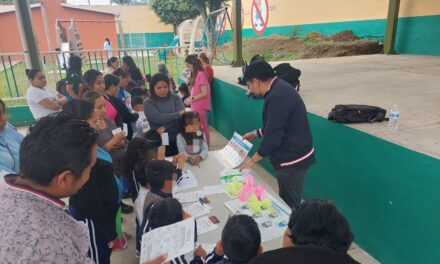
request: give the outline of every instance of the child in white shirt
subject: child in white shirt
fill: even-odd
[[[132,122],[133,130],[134,132],[133,137],[142,137],[145,132],[149,130],[149,124],[144,112],[143,98],[139,97],[133,97],[131,100],[131,104],[133,111],[134,112],[138,113],[139,117],[137,121],[133,123]]]

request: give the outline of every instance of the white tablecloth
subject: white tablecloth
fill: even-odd
[[[196,190],[203,190],[203,186],[220,185],[219,174],[223,169],[223,166],[217,157],[216,151],[213,151],[209,153],[208,158],[204,160],[200,163],[200,167],[191,165],[187,163],[185,166],[184,170],[190,170],[197,179],[199,186],[193,189],[182,191],[183,192],[188,192]],[[221,237],[221,233],[226,222],[232,214],[224,204],[224,202],[232,199],[227,194],[217,194],[208,196],[210,201],[209,205],[214,208],[209,215],[214,215],[220,220],[219,228],[213,231],[200,235],[198,239],[198,243],[206,243],[215,244]],[[264,251],[275,249],[282,247],[282,237],[263,243],[263,247]],[[266,190],[284,206],[288,208],[287,206],[273,189],[266,184]],[[252,174],[255,178],[255,186],[261,183],[265,183],[256,173],[252,172]],[[184,203],[184,207],[189,204]],[[206,249],[208,252],[212,249]]]

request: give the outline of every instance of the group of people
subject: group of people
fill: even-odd
[[[63,119],[81,120],[91,127],[96,137],[96,157],[86,174],[88,179],[80,183],[82,186],[69,194],[69,214],[75,219],[87,224],[89,243],[88,256],[97,263],[109,263],[112,250],[118,250],[126,248],[129,235],[122,232],[121,222],[123,213],[130,213],[134,211],[133,207],[122,202],[122,198],[131,197],[136,207],[138,232],[148,232],[144,227],[148,217],[144,217],[150,204],[162,198],[171,196],[173,183],[180,174],[185,163],[198,164],[207,157],[209,145],[209,132],[206,112],[210,111],[210,82],[201,62],[196,55],[188,56],[185,61],[190,75],[187,83],[182,84],[178,89],[165,64],[159,65],[159,73],[149,76],[143,75],[130,56],[123,57],[121,69],[118,58],[112,57],[108,59],[108,68],[103,72],[92,69],[82,73],[82,59],[74,55],[69,58],[69,67],[66,80],[66,95],[47,87],[47,81],[43,72],[39,69],[26,70],[30,85],[26,97],[31,111],[36,121],[30,129],[45,121]],[[36,185],[40,184],[44,186],[51,183],[52,178],[41,182],[32,178],[32,174],[24,175],[20,148],[30,147],[22,143],[23,138],[7,120],[5,104],[1,101],[0,113],[2,118],[0,140],[0,170],[10,186],[22,181],[28,192],[41,191]],[[62,198],[48,190],[42,196]],[[41,166],[56,166],[48,158]],[[48,135],[45,141],[49,144],[53,143]],[[164,160],[165,156],[173,158],[173,162]],[[137,240],[141,237],[142,233],[135,232]],[[77,168],[71,172],[77,176]],[[149,90],[146,84],[149,77]],[[177,91],[182,91],[180,97]]]
[[[4,227],[0,231],[0,257],[7,263],[110,263],[111,251],[125,249],[129,236],[122,231],[122,213],[136,212],[136,254],[140,253],[142,235],[157,228],[178,222],[191,217],[173,197],[173,189],[187,163],[197,165],[207,158],[210,144],[208,121],[211,108],[211,89],[213,71],[205,54],[188,56],[185,60],[187,71],[187,82],[177,87],[165,64],[159,66],[160,72],[150,76],[143,75],[130,56],[124,56],[121,69],[118,58],[110,57],[104,73],[96,70],[81,71],[82,59],[76,56],[70,56],[66,82],[66,94],[62,95],[49,88],[43,72],[37,68],[26,71],[31,86],[26,96],[35,121],[24,138],[8,123],[5,104],[0,99],[0,172],[4,177],[4,184],[0,184],[0,221]],[[194,253],[183,255],[169,262],[174,263],[232,263],[358,263],[346,254],[353,238],[348,222],[330,201],[312,200],[301,202],[303,181],[308,169],[314,162],[314,151],[303,102],[295,90],[283,81],[276,79],[269,64],[262,63],[248,66],[245,75],[249,89],[254,94],[265,99],[263,118],[263,128],[244,135],[247,140],[263,137],[259,150],[241,169],[249,168],[264,157],[269,156],[275,169],[280,188],[280,195],[293,210],[283,238],[283,248],[263,253],[260,231],[256,222],[250,216],[234,215],[228,220],[214,249],[195,248]],[[147,264],[163,263],[167,256],[161,256]],[[123,203],[122,198],[132,198],[134,207]],[[69,197],[66,213],[66,204],[60,199]]]

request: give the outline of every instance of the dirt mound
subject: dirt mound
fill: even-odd
[[[250,58],[257,54],[264,56],[266,60],[277,60],[281,59],[290,53],[299,50],[303,46],[302,42],[298,41],[294,41],[284,36],[279,36],[275,35],[270,37],[264,38],[248,38],[243,41],[243,49],[246,55]]]
[[[294,35],[295,36],[277,35],[272,35],[268,37],[247,38],[243,40],[243,55],[245,60],[250,60],[254,55],[259,54],[263,56],[266,60],[271,61],[314,58],[333,57],[362,55],[375,54],[380,53],[383,49],[383,44],[379,42],[361,39],[355,36],[351,30],[346,30],[330,36],[325,36],[317,32],[311,32],[304,36]],[[229,43],[221,47],[223,51],[230,56],[232,56],[232,45]]]
[[[346,31],[342,31],[334,35],[330,35],[327,39],[334,42],[351,42],[355,41],[359,39],[351,30],[344,30]]]
[[[339,45],[326,44],[311,46],[304,46],[299,53],[298,59],[320,58],[329,57],[353,56],[358,55],[364,55],[375,54],[380,53],[383,49],[383,44],[373,41],[365,41],[353,44]]]
[[[326,37],[318,32],[310,32],[306,35],[306,39],[313,40],[318,41],[316,42],[323,41],[327,38]]]

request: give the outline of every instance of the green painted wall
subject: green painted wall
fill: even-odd
[[[414,17],[402,18],[398,20],[396,47],[397,52],[403,54],[411,54],[434,55],[440,56],[440,15],[435,16],[428,16]]]
[[[162,32],[160,33],[130,33],[124,34],[124,37],[126,48],[137,48],[156,47],[167,46],[171,43],[174,38],[174,32]],[[122,35],[118,34],[118,44],[120,48],[122,45],[121,40],[121,36]]]
[[[434,16],[424,16],[403,18],[399,18],[398,25],[396,43],[396,49],[398,53],[405,54],[440,55],[440,20],[440,15]],[[263,34],[258,35],[251,29],[243,29],[243,38],[265,36],[274,34],[287,35],[291,35],[294,31],[301,35],[311,32],[319,32],[325,35],[333,34],[345,30],[352,30],[358,36],[363,38],[372,39],[383,41],[385,33],[386,19],[379,19],[375,20],[352,21],[328,23],[293,25],[286,26],[268,27]],[[219,42],[223,44],[232,40],[232,31],[227,29],[221,37]]]
[[[15,126],[17,127],[22,126],[28,126],[34,122],[34,119],[31,112],[30,111],[28,106],[17,106],[15,107],[9,107],[8,106],[7,111],[9,118],[9,122]]]
[[[382,263],[438,263],[440,259],[440,251],[438,247],[440,240],[440,216],[437,209],[440,204],[440,160],[410,150],[340,124],[336,124],[316,115],[309,113],[309,118],[314,138],[317,162],[311,169],[305,183],[305,198],[319,198],[332,200],[347,217],[355,235],[355,239],[358,244]],[[228,138],[236,131],[242,133],[261,127],[263,101],[250,99],[245,96],[245,90],[215,78],[212,93],[212,110],[210,116],[211,125]],[[261,165],[273,173],[267,160]],[[259,141],[252,150],[257,150]]]

